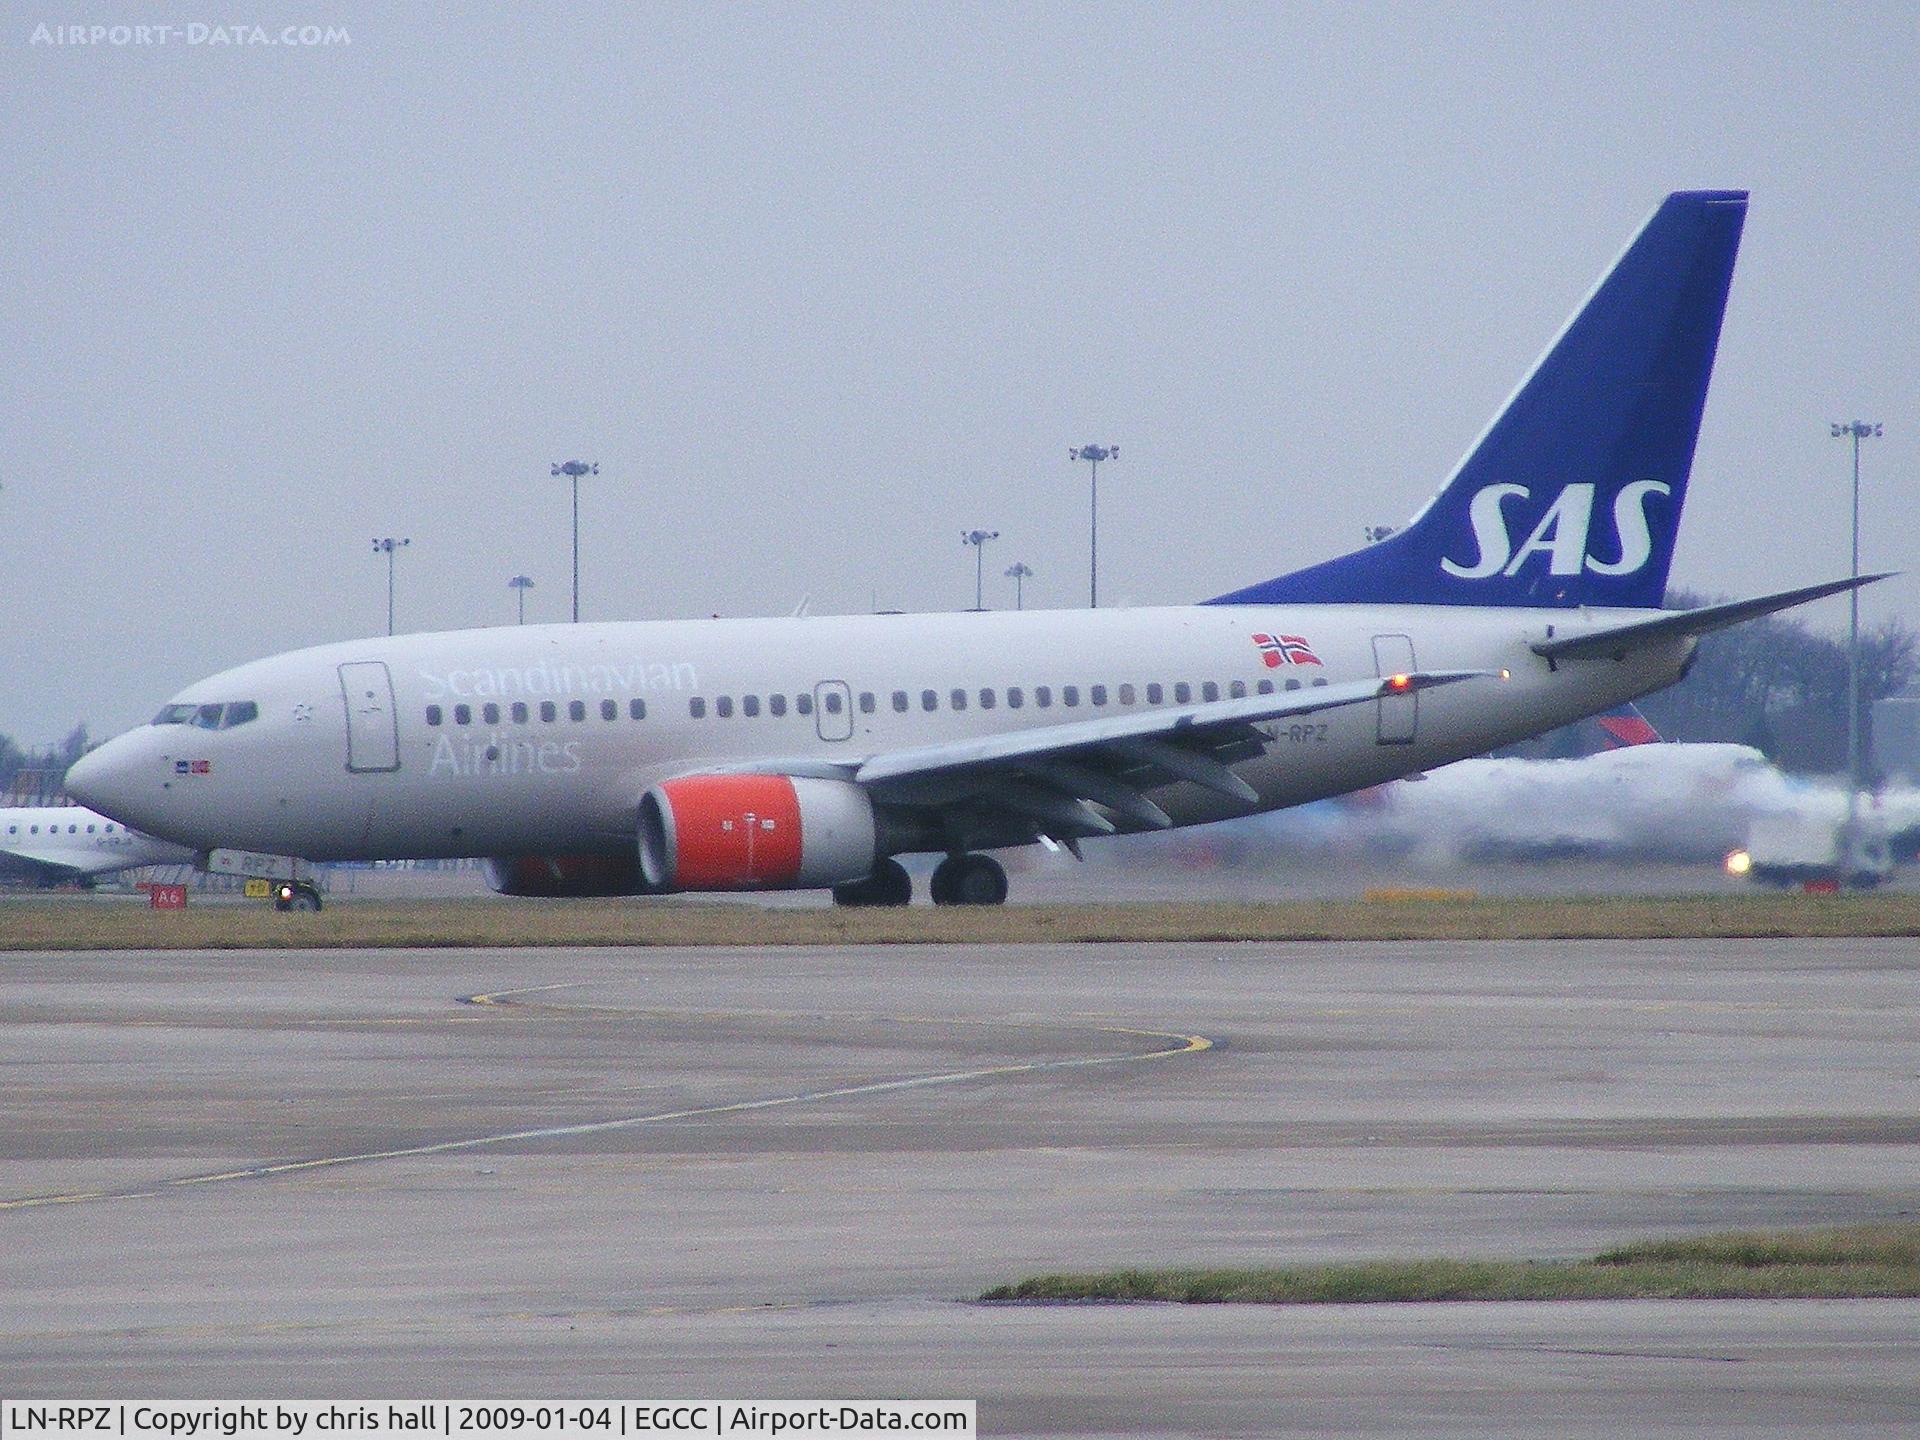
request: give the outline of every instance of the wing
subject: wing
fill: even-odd
[[[1110,834],[1120,829],[1160,829],[1174,822],[1145,792],[1171,783],[1190,782],[1251,808],[1260,796],[1231,766],[1263,753],[1266,741],[1255,726],[1479,678],[1502,678],[1498,671],[1419,672],[1280,693],[1170,707],[891,751],[848,762],[763,763],[729,769],[824,775],[851,780],[869,791],[874,801],[923,813],[941,835],[970,847],[1023,844],[1043,835],[1072,844],[1081,836]]]

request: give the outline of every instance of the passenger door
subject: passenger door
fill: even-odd
[[[390,674],[384,661],[343,663],[338,668],[347,724],[348,751],[346,768],[353,773],[392,772],[399,768],[397,725]]]

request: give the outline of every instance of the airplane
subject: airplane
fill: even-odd
[[[193,849],[144,834],[95,811],[79,806],[37,806],[33,807],[0,807],[0,867],[23,873],[37,884],[50,886],[76,881],[86,886],[100,876],[138,867],[166,864],[192,864],[197,856]]]
[[[323,860],[484,856],[501,893],[549,896],[824,888],[842,905],[906,905],[913,885],[898,855],[941,854],[928,888],[934,904],[1002,904],[1009,887],[990,850],[1172,828],[1301,804],[1440,766],[1620,705],[1681,678],[1701,634],[1871,582],[1873,575],[1683,611],[1660,610],[1747,201],[1745,191],[1676,192],[1659,205],[1436,494],[1405,528],[1362,550],[1192,605],[1125,609],[562,624],[375,637],[274,655],[187,686],[143,725],[100,746],[69,771],[69,790],[113,816],[194,847],[238,846]]]

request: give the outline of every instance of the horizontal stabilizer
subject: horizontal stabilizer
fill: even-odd
[[[1757,598],[1673,612],[1648,619],[1602,629],[1559,635],[1531,644],[1534,652],[1551,660],[1620,656],[1632,650],[1679,638],[1702,635],[1773,613],[1858,588],[1889,577],[1892,572],[1834,581]]]

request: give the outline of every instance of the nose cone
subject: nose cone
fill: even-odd
[[[105,815],[138,828],[147,828],[145,820],[131,812],[145,808],[137,803],[137,793],[135,751],[139,748],[128,735],[108,742],[83,756],[66,772],[65,787],[69,795]]]

